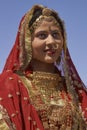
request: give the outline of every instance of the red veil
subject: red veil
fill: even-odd
[[[29,102],[29,96],[27,90],[22,83],[19,77],[15,72],[20,71],[24,72],[25,70],[31,72],[31,68],[32,67],[28,66],[32,57],[31,40],[31,35],[28,26],[29,20],[31,19],[34,9],[38,6],[35,6],[27,13],[25,15],[22,19],[20,23],[17,35],[16,40],[12,49],[8,57],[4,68],[0,78],[0,101],[2,114],[3,113],[9,112],[8,113],[6,117],[4,117],[10,128],[14,128],[16,127],[17,130],[25,130],[23,129],[29,130],[30,127],[30,130],[39,130],[43,130],[43,128],[38,117],[37,113],[35,109]],[[61,71],[62,74],[65,78],[67,87],[67,91],[69,91],[73,96],[77,103],[78,101],[80,106],[82,113],[83,111],[83,117],[87,124],[87,93],[86,88],[84,84],[80,78],[78,73],[73,63],[71,58],[67,47],[66,46],[66,51],[65,53],[63,49],[62,51],[60,64],[56,64],[57,68]],[[8,119],[9,115],[11,119],[12,120],[13,124],[10,123],[9,118]],[[64,34],[65,38],[65,43],[66,41],[66,37]],[[15,124],[15,127],[12,125]],[[5,108],[6,110],[2,109]],[[43,8],[42,5],[41,8]]]

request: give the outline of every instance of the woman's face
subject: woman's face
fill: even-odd
[[[58,58],[60,54],[63,47],[63,40],[62,35],[58,26],[57,26],[51,21],[52,22],[48,22],[44,20],[36,30],[34,31],[32,43],[32,59],[38,60],[45,63],[54,63]]]

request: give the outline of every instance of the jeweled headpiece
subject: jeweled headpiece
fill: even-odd
[[[55,17],[52,16],[52,10],[48,9],[49,8],[44,8],[42,11],[42,13],[36,20],[32,25],[30,28],[32,34],[36,28],[40,25],[43,20],[51,22],[52,21],[53,21],[55,25],[60,27],[59,24],[55,18]]]

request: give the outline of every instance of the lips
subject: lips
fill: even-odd
[[[45,49],[44,52],[47,52],[49,54],[55,54],[56,51],[53,49]]]

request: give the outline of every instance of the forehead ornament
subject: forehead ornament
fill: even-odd
[[[39,25],[40,27],[41,22],[44,20],[49,22],[53,21],[54,24],[59,27],[59,23],[57,21],[54,17],[53,15],[52,17],[52,10],[48,9],[49,8],[44,8],[42,11],[42,15],[40,15],[32,25],[30,28],[31,32],[32,33]]]

